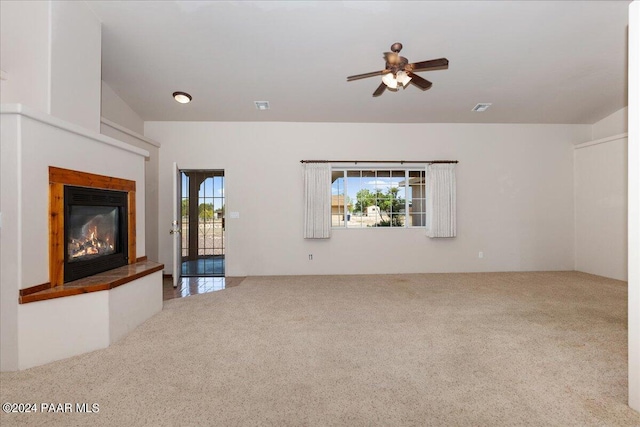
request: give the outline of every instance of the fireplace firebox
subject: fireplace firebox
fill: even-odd
[[[109,270],[128,264],[127,201],[127,192],[85,187],[64,186],[64,228],[65,244],[64,265],[64,282],[68,282]]]

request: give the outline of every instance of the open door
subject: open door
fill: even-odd
[[[182,262],[181,273],[182,277],[225,277],[225,217],[224,170],[187,170],[181,169],[182,213],[181,219],[182,225]]]
[[[182,257],[182,227],[181,218],[182,214],[181,209],[182,192],[181,183],[181,173],[176,162],[174,162],[172,171],[173,177],[173,209],[172,226],[170,232],[173,238],[173,287],[176,288],[181,280]]]

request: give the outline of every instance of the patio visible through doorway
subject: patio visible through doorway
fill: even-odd
[[[184,261],[182,264],[182,269],[181,276],[225,276],[225,264],[224,255],[213,255],[215,256],[201,258],[194,260]]]
[[[225,213],[224,170],[182,170],[182,198],[181,202],[182,228],[182,260],[181,275],[186,277],[203,276],[225,277]]]

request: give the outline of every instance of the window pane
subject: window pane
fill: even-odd
[[[365,220],[363,220],[363,225],[366,225],[368,227],[374,227],[378,225],[380,221],[380,210],[377,205],[373,204],[367,208],[365,216]]]
[[[411,226],[425,226],[424,220],[425,204],[425,199],[413,198],[410,210],[411,222]]]
[[[223,184],[224,177],[220,176],[215,176],[213,179],[213,191],[214,189],[213,196],[216,197],[222,197],[225,195],[223,194],[224,182]]]
[[[424,182],[425,172],[422,170],[411,170],[407,172],[409,177],[408,182],[408,199],[409,209],[408,226],[417,227],[423,227],[425,224],[424,218],[425,204],[425,186]]]
[[[344,226],[346,202],[345,193],[345,188],[344,171],[332,171],[332,197],[331,201],[332,225],[334,227]]]
[[[332,226],[344,226],[344,216],[345,212],[344,199],[344,194],[338,195],[332,195]]]
[[[414,187],[415,189],[414,197],[420,198],[424,198],[425,196],[425,190],[424,185],[417,185]]]
[[[362,212],[354,212],[348,215],[350,218],[347,224],[348,229],[349,228],[360,228],[367,225],[363,225],[363,216]]]
[[[405,214],[393,214],[391,218],[391,226],[394,227],[404,227],[405,218]]]
[[[396,197],[403,200],[403,204],[406,197],[406,188],[404,185],[404,180],[403,179],[398,188],[397,189],[397,193]]]
[[[424,171],[409,171],[409,184],[412,189],[412,193],[413,197],[421,198],[425,198],[424,189]]]
[[[349,215],[351,220],[347,222],[347,227],[354,228],[358,228],[362,226],[362,221],[361,221],[363,205],[362,205],[360,192],[361,190],[361,171],[351,171],[347,171],[347,182],[345,186],[348,198],[347,200],[351,207]]]

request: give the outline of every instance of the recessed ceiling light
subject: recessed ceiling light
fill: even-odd
[[[493,103],[479,103],[471,110],[474,112],[483,112],[487,110],[492,104]]]
[[[174,92],[173,95],[174,99],[178,102],[184,104],[191,102],[192,98],[192,96],[187,93],[183,92]]]
[[[256,108],[259,110],[267,110],[270,108],[269,103],[268,101],[254,101],[255,103]]]

